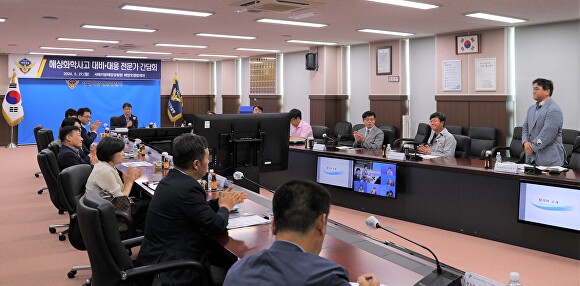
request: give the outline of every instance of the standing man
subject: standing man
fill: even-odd
[[[430,115],[430,126],[432,130],[429,140],[427,145],[418,145],[418,152],[422,154],[454,158],[456,146],[457,142],[453,136],[445,127],[446,114],[440,112],[436,112]]]
[[[525,153],[525,162],[528,164],[533,164],[545,166],[563,166],[565,158],[565,153],[562,138],[563,114],[558,104],[552,100],[553,86],[552,81],[543,78],[539,78],[533,81],[533,97],[536,103],[529,108],[524,122],[522,128],[522,140]]]
[[[356,148],[361,148],[375,150],[381,150],[384,138],[384,134],[382,130],[381,130],[375,126],[376,118],[376,114],[372,111],[367,111],[363,113],[362,117],[365,127],[355,131],[353,133],[355,140],[353,147]]]
[[[118,121],[114,124],[114,128],[115,127],[138,128],[138,120],[136,116],[132,114],[132,105],[129,103],[124,103],[123,106],[123,115],[119,116],[116,121]],[[111,123],[111,127],[113,127],[113,123]]]
[[[305,121],[300,118],[302,118],[301,111],[297,109],[293,109],[289,111],[291,127],[290,125],[290,137],[300,137],[304,138],[313,137],[313,131],[311,125]]]
[[[173,144],[174,168],[169,170],[168,174],[160,181],[155,191],[155,195],[151,201],[146,218],[143,242],[137,260],[137,265],[148,265],[173,260],[177,258],[198,260],[209,268],[208,256],[208,249],[211,245],[209,235],[225,233],[229,217],[229,213],[235,205],[243,202],[247,197],[246,193],[232,191],[233,185],[219,195],[218,199],[207,201],[205,191],[198,181],[208,172],[209,154],[206,138],[189,133],[185,133],[174,139]],[[159,274],[155,285],[199,285],[199,276],[197,272],[189,270],[176,270]]]
[[[316,183],[296,180],[285,183],[275,192],[272,202],[274,218],[271,227],[272,234],[277,238],[270,248],[237,261],[230,269],[223,284],[224,286],[237,285],[340,285],[349,286],[349,275],[343,267],[336,263],[319,256],[327,230],[327,224],[331,197],[328,191]],[[357,278],[359,284],[364,286],[381,284],[373,274],[363,274]]]
[[[93,143],[97,136],[96,130],[100,127],[101,123],[99,120],[96,120],[92,123],[90,123],[91,117],[91,110],[87,107],[83,107],[85,108],[80,108],[77,112],[77,117],[81,122],[81,134],[83,141],[85,153],[87,153],[90,149],[91,144]],[[85,126],[90,124],[90,129],[88,132]]]

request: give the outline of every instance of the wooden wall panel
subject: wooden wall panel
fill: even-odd
[[[11,128],[6,121],[3,116],[0,116],[0,148],[4,148],[6,146],[10,143],[12,142],[10,140],[11,136]],[[14,127],[14,133],[13,135],[14,139],[14,143],[18,144],[17,143],[18,139],[18,125]],[[0,102],[3,102],[5,95],[3,94],[1,95],[0,96]],[[33,133],[33,130],[29,130],[29,132]],[[26,132],[28,131],[23,131]]]
[[[222,108],[223,114],[236,114],[239,112],[240,102],[240,95],[222,95]]]
[[[446,124],[462,126],[465,134],[466,134],[469,126],[470,119],[469,112],[469,102],[463,101],[437,101],[437,111],[444,113],[447,117],[446,120]],[[428,123],[430,114],[425,114],[423,122]]]
[[[375,125],[379,127],[383,125],[391,125],[395,127],[396,131],[396,136],[397,138],[401,137],[402,123],[402,116],[408,114],[408,95],[371,95],[369,96],[371,111],[375,112],[377,116]],[[362,123],[362,114],[357,118],[351,118],[352,124]]]
[[[349,96],[345,95],[309,95],[310,103],[310,108],[311,112],[310,117],[310,125],[321,125],[326,126],[333,130],[337,122],[346,120],[347,116],[347,107],[346,102]]]
[[[280,95],[249,95],[250,103],[253,106],[259,105],[263,107],[264,109],[264,113],[277,113],[282,112],[282,100],[281,102],[282,96]]]
[[[209,110],[213,110],[214,100],[214,95],[182,95],[183,103],[183,107],[182,112],[185,114],[205,114]],[[167,106],[170,95],[161,95],[161,126],[165,127],[169,127],[174,125],[169,119],[167,112]],[[175,126],[180,126],[183,120],[181,118],[175,122]]]

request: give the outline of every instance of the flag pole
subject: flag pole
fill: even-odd
[[[11,126],[11,136],[10,143],[5,147],[8,148],[18,148],[18,146],[14,143],[12,142],[14,142],[13,133],[14,126]]]

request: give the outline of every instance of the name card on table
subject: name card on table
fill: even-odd
[[[513,173],[517,173],[518,172],[518,168],[517,164],[510,162],[503,163],[503,162],[500,163],[496,162],[494,167],[494,171],[501,172]]]
[[[406,160],[405,155],[404,153],[398,152],[394,152],[392,151],[388,154],[387,159],[400,160]]]
[[[326,146],[323,144],[321,144],[315,143],[313,147],[313,150],[321,151],[325,151],[326,150]]]

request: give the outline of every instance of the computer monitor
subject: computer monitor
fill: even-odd
[[[396,164],[363,160],[356,160],[354,165],[353,178],[353,190],[356,192],[380,196],[391,198],[395,198],[397,193],[396,190],[397,179],[396,178],[397,168]]]
[[[560,185],[552,185],[545,183],[532,182],[521,180],[519,188],[519,202],[518,221],[568,230],[576,232],[580,232],[580,187],[576,186]]]
[[[229,176],[240,167],[256,167],[259,172],[266,172],[286,170],[288,165],[290,117],[288,113],[265,113],[258,116],[251,114],[216,114],[212,115],[200,114],[195,114],[193,120],[194,133],[205,137],[208,142],[208,147],[213,158],[211,160],[212,167],[219,175]]]
[[[353,173],[352,175],[353,167],[353,160],[347,159],[318,156],[317,161],[317,175],[316,180],[318,183],[330,185],[338,187],[348,188],[352,188],[353,180]]]

